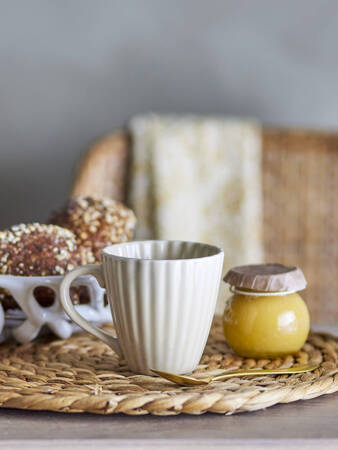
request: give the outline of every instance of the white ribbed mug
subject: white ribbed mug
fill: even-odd
[[[189,373],[197,367],[203,352],[213,319],[222,270],[224,253],[220,248],[206,244],[182,241],[134,241],[110,246],[102,250],[102,265],[88,265],[77,268],[65,276],[60,287],[60,297],[63,308],[73,321],[85,330],[97,337],[114,349],[125,360],[132,372],[150,374],[150,368],[181,374]],[[117,338],[91,324],[76,312],[69,295],[70,285],[79,275],[91,274],[96,277],[101,286],[106,288],[108,298],[117,335]]]

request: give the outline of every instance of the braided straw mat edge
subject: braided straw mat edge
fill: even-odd
[[[306,344],[298,354],[272,360],[258,360],[242,358],[233,354],[225,344],[219,316],[214,322],[204,354],[194,374],[217,375],[225,369],[236,368],[259,368],[290,367],[295,364],[317,363],[321,366],[313,373],[276,376],[235,377],[224,381],[214,382],[206,386],[180,387],[158,377],[136,375],[130,372],[124,362],[118,359],[115,353],[104,344],[87,334],[82,333],[63,340],[53,339],[46,337],[24,345],[5,343],[0,346],[0,407],[65,412],[88,412],[100,414],[124,413],[130,415],[176,415],[181,413],[198,415],[207,412],[226,414],[256,410],[277,404],[303,400],[338,391],[338,338],[328,334],[311,333]]]

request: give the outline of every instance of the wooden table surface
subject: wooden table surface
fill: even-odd
[[[139,449],[160,448],[224,448],[233,449],[237,448],[250,449],[264,448],[273,449],[316,449],[320,448],[331,449],[338,449],[338,393],[315,398],[311,400],[279,405],[255,412],[227,416],[212,414],[197,416],[184,415],[169,417],[146,416],[130,417],[121,415],[101,416],[89,414],[68,414],[0,409],[0,449],[37,449],[44,448],[53,449],[60,448],[64,450],[86,449],[135,448]]]

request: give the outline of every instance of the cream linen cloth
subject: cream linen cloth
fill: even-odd
[[[262,225],[261,150],[261,127],[253,121],[225,118],[209,118],[189,116],[162,116],[150,114],[133,118],[129,125],[133,141],[133,147],[129,201],[138,218],[137,239],[172,239],[198,241],[217,245],[225,249],[224,272],[234,265],[263,262]],[[226,295],[225,285],[222,281],[217,311],[222,312]]]

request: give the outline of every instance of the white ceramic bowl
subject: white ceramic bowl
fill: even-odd
[[[0,275],[0,287],[9,291],[21,309],[9,309],[5,314],[0,302],[0,342],[12,337],[21,343],[25,343],[34,339],[39,333],[42,327],[46,326],[57,336],[61,338],[68,338],[77,327],[72,323],[62,309],[59,299],[59,287],[64,276],[35,276],[31,277],[25,276]],[[76,308],[86,319],[92,322],[100,323],[111,321],[111,315],[109,306],[104,306],[104,294],[105,290],[101,288],[94,277],[88,276],[84,276],[77,279],[73,286],[85,286],[88,288],[90,300],[89,304],[77,305]],[[50,288],[55,292],[55,298],[52,306],[44,307],[39,304],[34,295],[35,288],[41,286]]]

